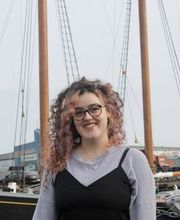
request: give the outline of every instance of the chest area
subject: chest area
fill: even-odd
[[[124,171],[121,167],[117,167],[117,168],[113,170],[87,186],[85,186],[82,184],[66,170],[57,174],[55,184],[55,193],[56,207],[61,210],[65,210],[70,209],[70,207],[74,208],[78,208],[80,207],[84,209],[88,208],[105,209],[113,210],[116,212],[120,212],[128,210],[130,201],[130,195],[131,193],[129,181]]]

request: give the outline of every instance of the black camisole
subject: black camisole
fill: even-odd
[[[85,186],[73,177],[66,169],[56,175],[55,186],[55,195],[56,209],[60,220],[124,220],[130,220],[129,213],[129,208],[131,192],[129,181],[121,165],[129,149],[127,148],[124,152],[119,163],[118,167],[109,173],[87,186]]]

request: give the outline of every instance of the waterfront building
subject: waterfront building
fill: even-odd
[[[1,174],[4,171],[8,171],[9,167],[12,166],[23,166],[26,168],[24,169],[33,170],[39,170],[40,158],[40,134],[39,129],[35,129],[34,132],[34,141],[27,143],[23,145],[19,145],[14,147],[14,152],[10,152],[5,154],[1,154],[0,157],[0,170]],[[180,166],[180,147],[173,147],[171,146],[167,147],[159,146],[155,146],[154,149],[154,155],[159,157],[159,161],[160,161],[162,166],[167,164],[175,166]],[[136,145],[134,146],[130,146],[140,150],[144,150],[144,146],[140,146]]]

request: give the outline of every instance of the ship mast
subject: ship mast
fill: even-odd
[[[144,131],[145,149],[145,153],[148,160],[150,166],[153,171],[154,171],[153,160],[153,148],[152,133],[151,114],[151,110],[150,89],[149,69],[148,50],[148,43],[147,28],[146,7],[146,0],[139,0],[139,18],[140,38],[140,42],[141,58],[141,62],[142,82],[143,104],[144,124]]]
[[[41,159],[45,150],[48,145],[48,123],[49,109],[48,80],[48,50],[47,27],[47,0],[38,0],[39,24],[39,73],[40,95],[40,129],[41,151]],[[147,24],[146,15],[146,0],[139,0],[139,15],[140,37],[141,59],[142,82],[143,98],[144,125],[145,148],[145,152],[149,163],[153,170],[153,156],[152,135],[151,112],[150,89],[149,71],[148,50]]]
[[[49,107],[48,80],[48,49],[47,28],[47,0],[38,0],[38,4],[39,28],[39,84],[40,104],[40,154],[41,160],[39,161],[42,161],[43,155],[48,145],[48,123],[49,111]]]

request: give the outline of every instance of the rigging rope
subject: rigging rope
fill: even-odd
[[[176,84],[179,96],[180,98],[180,66],[178,58],[175,47],[172,36],[169,25],[166,14],[162,0],[159,0],[158,3],[160,14],[163,26],[166,39],[169,53],[173,70]]]
[[[163,210],[158,208],[157,207],[156,212],[157,217],[163,216],[167,216],[171,218],[179,219],[180,215],[180,214],[179,214],[176,212],[168,210],[166,211],[167,210]]]
[[[7,29],[7,28],[10,18],[11,17],[14,6],[15,0],[11,1],[10,1],[8,10],[7,15],[5,19],[5,21],[0,34],[0,44],[2,41],[4,36]]]
[[[122,49],[121,55],[120,58],[120,68],[118,78],[118,87],[117,91],[118,91],[123,101],[124,104],[125,102],[126,89],[127,79],[127,68],[128,56],[129,36],[130,28],[131,8],[132,2],[131,0],[127,0],[126,3],[126,13],[123,38]],[[103,0],[103,5],[106,17],[107,17],[108,24],[112,33],[113,39],[113,46],[111,54],[110,59],[115,49],[117,49],[116,45],[118,37],[117,36],[120,29],[120,28],[118,30],[116,34],[114,34],[115,30],[114,29],[115,23],[115,15],[113,21],[113,26],[111,26],[110,19],[110,18],[108,15],[106,7],[104,2]],[[132,127],[135,141],[135,143],[139,142],[136,135],[135,128],[132,117],[132,113],[130,104],[128,101],[128,104],[130,115]],[[120,23],[121,18],[122,14],[122,10],[124,7],[125,2],[123,2],[123,4],[121,8],[120,17],[118,24],[118,27],[120,27]],[[110,60],[109,58],[108,67],[110,63]],[[125,105],[123,108],[123,112],[124,110],[124,109]],[[135,97],[134,93],[133,94]],[[137,102],[136,103],[138,106]]]
[[[128,95],[128,93],[126,94],[129,108],[130,118],[132,126],[134,138],[135,138],[134,141],[135,143],[139,143],[136,133],[135,128],[134,122],[132,114],[131,107]]]
[[[126,11],[127,9],[126,15],[124,31],[123,43],[122,50],[121,58],[120,63],[120,71],[118,79],[118,90],[124,104],[125,104],[125,98],[126,86],[126,82],[127,74],[126,76],[127,70],[128,53],[129,39],[130,25],[131,7],[131,0],[127,0],[127,4]]]
[[[75,80],[80,78],[79,70],[77,61],[72,37],[68,15],[65,2],[64,0],[56,0],[57,10],[58,15],[59,19],[58,18],[59,29],[61,33],[63,44],[63,49],[65,61],[66,72],[68,83],[69,84]]]
[[[105,15],[107,19],[108,25],[111,32],[112,33],[113,41],[112,49],[110,53],[109,60],[105,69],[105,79],[108,73],[108,69],[110,65],[112,59],[113,65],[114,65],[114,54],[116,51],[119,57],[119,52],[117,48],[117,42],[119,38],[118,39],[119,33],[119,32],[121,29],[121,23],[123,11],[124,6],[125,2],[126,1],[122,1],[121,4],[122,4],[121,9],[119,15],[119,20],[117,26],[117,30],[115,33],[115,24],[114,25],[113,27],[111,24],[110,18],[107,11],[107,8],[104,1],[102,1],[104,10],[105,11]],[[113,67],[112,74],[114,73],[114,66]],[[115,23],[115,16],[114,17],[113,19],[114,23]],[[114,5],[114,9],[115,11],[115,7]]]
[[[32,32],[33,10],[33,1],[27,1],[26,4],[25,16],[24,27],[23,36],[22,51],[21,55],[20,72],[19,82],[18,95],[17,105],[16,120],[15,127],[14,144],[14,148],[16,145],[17,135],[19,120],[20,122],[19,141],[18,156],[19,158],[17,162],[18,162],[18,166],[24,166],[25,164],[25,146],[27,134],[28,114],[30,98],[31,79],[32,73],[32,59],[34,40],[32,40],[32,35],[36,33],[34,32],[36,31]],[[36,19],[34,22],[34,29],[35,27],[35,23]],[[15,151],[14,153],[14,159],[15,157]],[[23,159],[22,161],[21,159],[21,155]]]

